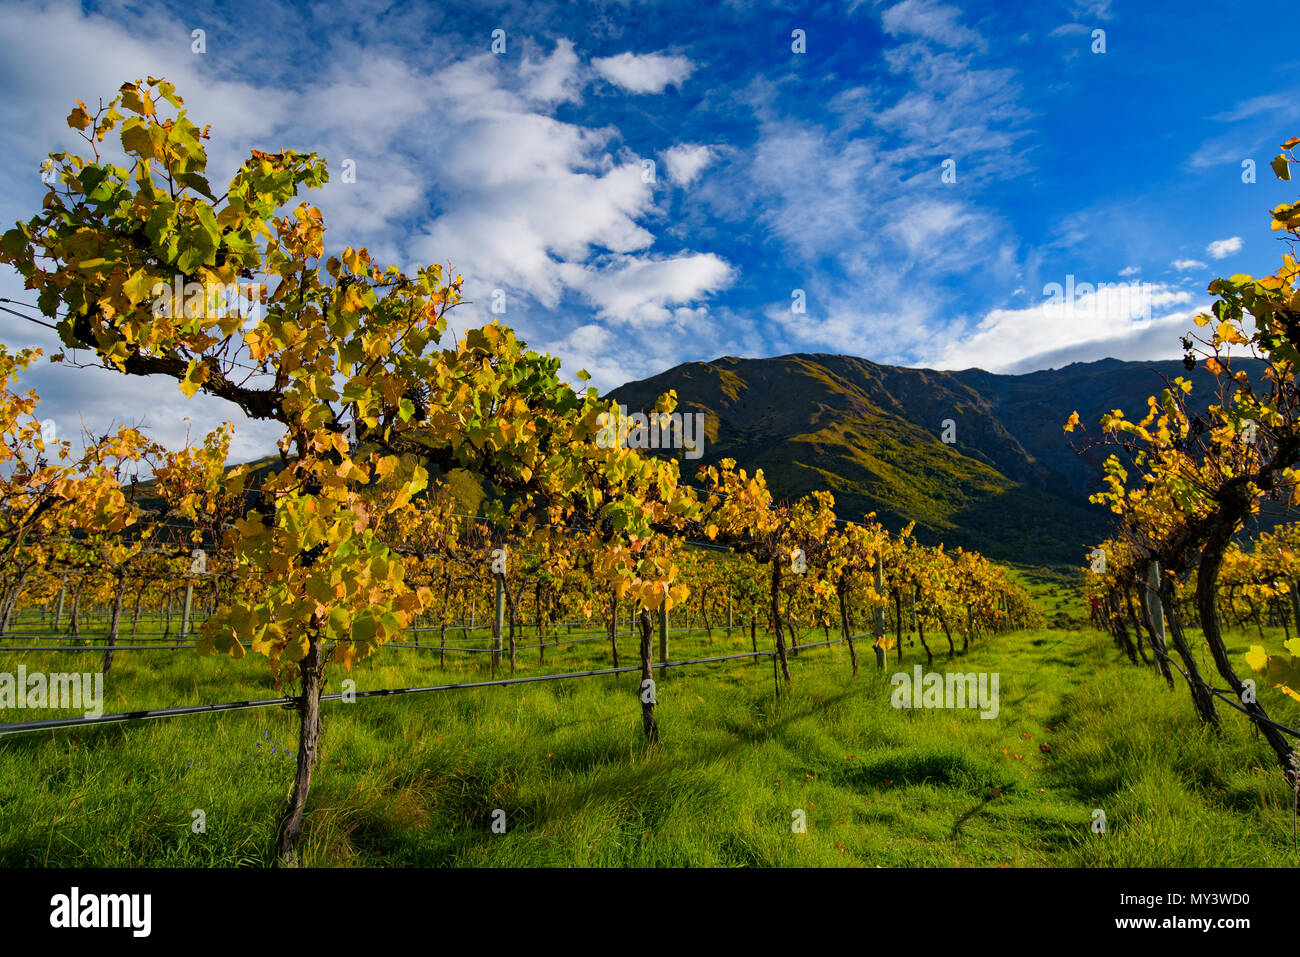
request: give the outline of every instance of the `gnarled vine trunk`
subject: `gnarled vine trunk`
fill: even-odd
[[[304,812],[310,788],[313,769],[318,762],[322,727],[320,706],[324,679],[324,664],[321,641],[317,634],[309,638],[309,652],[299,664],[301,680],[301,697],[298,704],[300,726],[296,770],[293,787],[285,813],[281,821],[277,843],[277,853],[284,866],[296,866],[298,862],[298,842],[301,835]]]
[[[1173,577],[1169,575],[1160,575],[1159,599],[1163,607],[1171,639],[1189,677],[1194,705],[1201,720],[1219,730],[1220,724],[1213,696],[1206,687],[1195,658],[1191,652],[1181,628],[1181,621],[1177,606]]]
[[[847,606],[847,585],[842,579],[837,590],[838,594],[840,617],[840,628],[842,636],[846,639],[849,647],[853,675],[858,676],[858,663]]]
[[[779,602],[781,571],[781,564],[779,558],[774,557],[772,561],[771,584],[770,598],[775,642],[782,675],[787,685],[791,684],[788,664],[779,608]]]
[[[1225,551],[1237,524],[1235,516],[1229,510],[1213,528],[1203,549],[1197,573],[1196,591],[1197,605],[1202,630],[1220,675],[1240,700],[1245,687],[1233,668],[1220,630],[1217,612],[1217,583]],[[1294,753],[1290,744],[1280,731],[1260,720],[1256,725],[1275,753],[1288,781],[1294,786],[1297,779],[1297,771],[1292,762]],[[1267,712],[1257,701],[1241,702],[1247,713],[1268,720]]]
[[[649,608],[641,607],[638,617],[640,637],[641,680],[638,691],[641,696],[643,727],[648,743],[654,745],[658,740],[658,729],[654,714],[656,692],[653,678],[652,655],[654,623]]]

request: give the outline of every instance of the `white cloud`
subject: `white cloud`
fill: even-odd
[[[1212,242],[1207,247],[1207,252],[1214,260],[1221,260],[1240,251],[1243,245],[1242,237],[1233,237]]]
[[[1003,374],[1022,374],[1039,370],[1060,368],[1075,362],[1090,362],[1110,358],[1126,361],[1155,361],[1181,358],[1183,354],[1179,339],[1193,328],[1190,321],[1192,313],[1188,312],[1164,318],[1106,339],[1091,340],[1032,355],[1017,357],[998,370]]]
[[[1197,270],[1203,270],[1208,268],[1205,263],[1197,260],[1189,259],[1178,259],[1171,262],[1172,267],[1180,273],[1188,273]]]
[[[62,121],[74,99],[109,98],[123,80],[149,73],[173,79],[197,123],[213,123],[209,168],[214,184],[223,184],[250,148],[314,150],[329,162],[331,183],[302,197],[323,209],[329,248],[368,245],[376,259],[403,267],[442,262],[465,276],[468,304],[450,314],[454,331],[494,318],[488,311],[495,288],[507,292],[507,320],[535,347],[556,349],[570,372],[586,364],[605,388],[677,363],[696,348],[716,348],[725,339],[700,301],[734,281],[734,268],[718,256],[674,245],[671,255],[651,253],[660,225],[653,186],[642,181],[639,158],[620,148],[618,128],[558,120],[552,113],[561,104],[581,103],[583,86],[594,74],[579,63],[572,41],[560,37],[550,52],[530,49],[517,63],[483,52],[458,57],[451,50],[420,45],[410,57],[386,44],[362,48],[348,35],[302,59],[290,78],[238,70],[243,54],[201,57],[189,53],[189,27],[160,12],[132,28],[65,2],[46,5],[8,3],[0,50],[0,74],[12,96],[0,101],[15,168],[29,161],[31,174],[12,173],[0,183],[0,217],[9,221],[29,216],[41,199],[38,163],[48,149],[85,149]],[[174,384],[45,365],[32,382],[49,391],[56,416],[102,432],[111,420],[159,419],[161,438],[173,445],[183,434],[179,422],[188,414],[206,431],[228,416],[237,420],[233,459],[271,452],[279,426],[248,422],[233,407],[214,399],[185,400]],[[599,61],[600,74],[629,90],[650,92],[685,81],[695,67],[686,57],[630,54]],[[711,148],[684,144],[664,154],[669,171],[685,185],[715,158]],[[21,281],[6,270],[0,288],[19,300]],[[345,158],[355,161],[356,182],[344,183],[340,175]],[[675,324],[692,328],[691,337],[656,333]],[[565,297],[591,302],[593,309],[566,310]],[[260,53],[269,42],[255,36],[240,41]],[[295,47],[286,41],[268,46],[281,54]]]
[[[658,54],[637,54],[626,52],[611,57],[597,58],[592,61],[593,68],[606,80],[628,91],[641,94],[662,92],[668,85],[680,86],[694,70],[694,64],[686,56]]]
[[[1126,277],[1136,275],[1142,270],[1137,266],[1128,266],[1119,271],[1119,276]]]
[[[577,384],[576,373],[584,369],[590,376],[590,383],[603,393],[636,377],[638,364],[622,361],[629,357],[628,350],[619,348],[621,336],[615,334],[602,324],[593,322],[581,325],[570,331],[567,335],[548,344],[553,354],[563,357],[563,372]]]
[[[672,182],[683,187],[691,185],[713,158],[713,152],[708,146],[688,144],[681,144],[672,147],[662,153],[661,157]]]
[[[1073,298],[1058,290],[1044,291],[1044,301],[1022,309],[996,309],[989,312],[971,333],[938,349],[932,361],[934,368],[958,369],[976,367],[991,371],[1012,373],[1047,367],[1048,358],[1068,355],[1101,358],[1111,355],[1123,359],[1155,358],[1150,349],[1158,347],[1159,357],[1178,354],[1178,340],[1198,310],[1169,312],[1171,307],[1189,305],[1193,294],[1166,284],[1140,283],[1107,283],[1104,287],[1075,285]],[[1142,355],[1117,352],[1120,343],[1144,342]]]
[[[640,166],[626,164],[610,168],[600,175],[563,168],[547,171],[523,167],[513,179],[485,187],[469,177],[454,180],[458,199],[453,208],[436,220],[423,238],[412,242],[417,256],[432,262],[454,254],[456,269],[466,276],[470,298],[484,298],[484,291],[499,287],[531,296],[550,309],[557,305],[566,284],[564,264],[585,262],[596,245],[622,255],[649,248],[655,237],[635,220],[652,206],[650,186],[642,182]],[[526,124],[516,126],[515,148],[526,147],[545,131]],[[561,123],[546,128],[562,136]],[[583,140],[573,139],[575,150]]]
[[[712,253],[683,255],[664,259],[621,257],[613,264],[599,268],[568,266],[563,270],[570,285],[574,286],[596,306],[601,317],[616,322],[659,324],[673,320],[680,323],[701,319],[707,310],[686,308],[684,304],[700,299],[727,286],[734,279],[733,270],[726,261]]]
[[[977,32],[958,23],[962,11],[958,8],[937,3],[932,0],[904,0],[884,11],[881,18],[885,32],[891,35],[916,35],[953,48],[970,46],[983,49],[986,43]]]
[[[581,102],[582,76],[572,40],[560,38],[551,56],[536,62],[525,56],[520,66],[520,75],[525,81],[524,93],[531,99],[545,103],[570,102]]]
[[[271,86],[263,88],[243,79],[225,79],[211,74],[206,57],[190,53],[189,27],[160,10],[131,18],[130,29],[108,17],[81,11],[79,3],[49,3],[6,3],[3,12],[5,28],[0,34],[0,84],[8,94],[0,100],[0,121],[10,142],[5,154],[12,161],[24,156],[37,165],[47,152],[68,149],[81,154],[87,145],[66,126],[65,118],[78,97],[94,108],[101,95],[107,102],[124,82],[150,75],[169,78],[184,98],[191,117],[213,125],[213,141],[208,144],[210,177],[217,181],[232,176],[236,165],[247,156],[246,144],[258,144],[289,117],[291,96]],[[110,156],[118,156],[116,137],[109,137],[103,149]]]

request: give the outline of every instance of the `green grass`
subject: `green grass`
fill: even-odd
[[[327,704],[323,759],[315,774],[303,843],[303,862],[310,865],[631,866],[1296,866],[1289,794],[1270,752],[1239,715],[1224,713],[1225,734],[1217,738],[1199,729],[1184,688],[1171,692],[1154,674],[1121,661],[1107,637],[1090,630],[1013,633],[978,643],[951,667],[937,655],[936,669],[1000,673],[1000,715],[987,721],[974,710],[901,710],[891,707],[890,673],[913,669],[919,644],[878,675],[869,648],[861,647],[862,673],[853,678],[844,646],[808,650],[792,661],[793,689],[775,701],[770,659],[714,664],[670,672],[659,682],[660,747],[648,752],[642,738],[635,674]],[[290,783],[293,762],[265,753],[296,742],[296,714],[276,708],[0,738],[0,866],[265,865]],[[193,651],[120,653],[106,686],[106,711],[275,696],[264,660],[201,659]],[[457,655],[442,672],[435,654],[388,649],[354,671],[358,690],[487,678]],[[5,653],[0,670],[95,670],[99,654]],[[746,650],[749,638],[715,629],[711,644],[702,633],[673,636],[672,658]],[[600,641],[547,651],[549,671],[608,666],[608,644]],[[1276,718],[1298,723],[1297,709],[1268,690],[1262,696]],[[1109,833],[1099,838],[1088,830],[1093,808],[1105,810]],[[536,650],[519,652],[520,674],[539,673]],[[206,834],[189,830],[194,808],[206,811]],[[507,834],[490,831],[496,808],[507,811]],[[807,833],[791,833],[794,810],[806,812]],[[47,716],[1,712],[4,722]],[[636,652],[630,636],[622,636],[623,655]],[[1252,640],[1238,635],[1234,655]]]
[[[1084,571],[1077,569],[1052,569],[1030,566],[1006,568],[1012,581],[1026,590],[1042,612],[1049,627],[1061,630],[1072,630],[1087,625],[1088,609],[1082,588]]]

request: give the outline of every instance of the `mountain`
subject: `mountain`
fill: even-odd
[[[918,540],[977,549],[992,558],[1038,565],[1078,567],[1085,549],[1107,535],[1110,514],[1086,500],[1098,487],[1104,449],[1077,454],[1073,448],[1101,435],[1096,423],[1104,412],[1119,407],[1132,419],[1145,415],[1148,397],[1179,375],[1190,377],[1199,412],[1211,401],[1213,377],[1199,368],[1189,375],[1180,361],[1132,362],[1108,359],[1022,375],[999,375],[975,369],[953,372],[885,366],[861,358],[824,354],[800,354],[762,359],[723,357],[712,362],[683,364],[651,378],[625,384],[607,395],[631,412],[650,412],[658,395],[675,388],[680,412],[706,415],[703,457],[683,461],[683,475],[691,481],[696,467],[732,457],[745,469],[761,468],[777,498],[795,498],[821,488],[833,492],[839,516],[856,519],[873,510],[891,530],[915,519]],[[1090,432],[1063,433],[1062,426],[1074,410]],[[1253,380],[1263,366],[1242,364]]]

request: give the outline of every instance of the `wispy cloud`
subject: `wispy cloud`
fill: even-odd
[[[986,43],[979,33],[958,22],[962,12],[959,8],[940,3],[935,0],[904,0],[884,11],[881,18],[883,28],[890,35],[918,36],[952,48],[974,47],[981,50],[986,48]]]

